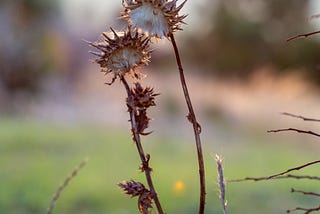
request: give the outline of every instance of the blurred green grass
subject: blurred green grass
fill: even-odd
[[[66,125],[15,119],[1,119],[0,128],[0,213],[20,213],[29,214],[45,213],[53,194],[66,177],[84,158],[89,157],[89,162],[70,183],[59,198],[53,213],[65,214],[76,213],[82,214],[91,213],[113,213],[117,214],[138,213],[136,199],[131,199],[122,193],[116,185],[119,181],[134,179],[145,183],[144,175],[138,171],[140,162],[130,134],[127,130],[118,130],[108,127],[103,127],[90,124]],[[221,149],[224,162],[225,176],[230,179],[251,176],[263,176],[279,172],[285,169],[319,158],[318,152],[311,146],[282,143],[268,143],[264,136],[251,135],[240,141],[246,143],[205,143],[206,174],[207,184],[207,197],[206,213],[221,213],[221,207],[218,197],[216,166],[214,160],[214,154]],[[153,135],[142,138],[147,153],[151,154],[151,166],[154,170],[153,175],[155,185],[164,208],[167,213],[182,214],[197,213],[198,201],[198,171],[195,152],[192,144],[184,142],[184,140],[157,134],[155,139]],[[261,182],[228,183],[227,188],[228,209],[230,213],[258,213],[262,214],[279,213],[285,213],[286,209],[298,206],[313,206],[317,204],[316,198],[290,193],[290,188],[303,189],[307,191],[319,191],[319,184],[314,181],[299,181],[286,179]],[[184,189],[180,191],[175,191],[174,184],[181,180],[184,184]],[[314,175],[320,171],[314,166],[302,172]]]

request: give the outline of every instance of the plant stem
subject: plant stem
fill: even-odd
[[[178,68],[182,87],[185,99],[189,112],[188,118],[193,125],[193,127],[198,157],[199,170],[200,184],[200,195],[199,214],[204,214],[205,202],[206,189],[205,184],[205,173],[203,155],[201,141],[200,137],[201,127],[197,121],[189,94],[185,79],[182,65],[178,48],[173,34],[171,32],[169,35],[174,51]]]
[[[151,193],[159,214],[164,214],[159,200],[152,181],[151,174],[152,169],[149,167],[149,163],[150,155],[147,154],[147,156],[145,155],[141,142],[140,135],[138,132],[136,120],[135,115],[135,107],[133,103],[133,98],[132,93],[129,86],[127,82],[123,76],[120,76],[121,81],[123,84],[126,90],[128,97],[128,105],[130,115],[130,119],[133,137],[133,139],[136,145],[142,164],[141,170],[145,172],[146,179]]]

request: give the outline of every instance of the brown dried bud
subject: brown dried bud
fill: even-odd
[[[144,192],[139,196],[138,205],[140,213],[145,214],[149,214],[151,213],[152,203],[152,195],[150,191],[146,191]]]
[[[135,84],[135,88],[133,90],[132,88],[132,93],[134,101],[134,106],[137,108],[141,109],[145,109],[151,106],[155,106],[156,105],[154,101],[155,97],[156,96],[160,94],[156,94],[153,92],[153,88],[148,87],[144,88],[142,87],[140,83],[136,82]]]
[[[155,97],[155,96],[160,95],[154,93],[152,88],[149,87],[143,88],[140,83],[136,82],[134,87],[131,91],[131,96],[127,98],[127,105],[129,109],[128,111],[134,111],[136,123],[137,125],[137,132],[142,135],[147,135],[151,133],[152,132],[144,132],[144,130],[148,128],[149,123],[150,119],[147,115],[147,110],[150,106],[154,106],[156,105],[154,101]]]
[[[149,214],[151,213],[152,203],[153,198],[151,192],[147,189],[145,187],[142,183],[131,180],[132,181],[125,181],[121,183],[118,183],[118,185],[122,190],[123,188],[124,192],[132,197],[139,196],[138,202],[138,206],[140,213],[145,214]]]
[[[145,109],[143,110],[138,110],[136,115],[134,116],[136,117],[137,129],[138,133],[142,135],[147,135],[151,133],[152,132],[144,132],[144,130],[148,128],[149,122],[151,120],[147,115],[147,113]]]
[[[133,197],[137,196],[142,194],[143,192],[148,191],[142,183],[131,180],[132,181],[125,181],[117,184],[120,188],[124,190],[125,194],[129,195]]]

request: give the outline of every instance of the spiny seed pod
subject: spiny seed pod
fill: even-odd
[[[121,16],[124,20],[128,21],[129,25],[135,29],[145,33],[146,34],[151,37],[161,38],[166,37],[177,30],[183,30],[180,26],[186,16],[187,15],[183,15],[179,16],[179,12],[186,2],[186,0],[177,7],[177,0],[171,0],[173,1],[165,0],[123,0],[123,5],[125,9]]]
[[[144,214],[148,214],[151,213],[152,203],[153,198],[151,192],[147,189],[145,187],[142,183],[131,180],[132,181],[125,181],[121,183],[118,183],[118,186],[122,189],[124,190],[125,194],[129,195],[132,197],[139,196],[138,202],[138,206],[140,213]]]
[[[133,197],[137,196],[142,194],[143,192],[148,191],[142,183],[132,180],[130,181],[124,181],[120,183],[117,184],[120,188],[124,190],[124,193]]]
[[[154,93],[152,88],[148,87],[144,88],[139,84],[141,83],[136,82],[133,89],[131,89],[131,92],[129,96],[126,101],[127,101],[128,110],[129,112],[134,111],[137,132],[142,135],[147,135],[151,133],[152,132],[143,132],[148,128],[150,119],[147,115],[147,109],[152,106],[156,105],[154,100],[156,95],[160,95]]]
[[[133,99],[134,101],[134,105],[136,108],[143,109],[149,108],[151,106],[155,106],[155,101],[154,103],[155,96],[160,95],[153,92],[153,88],[148,87],[144,88],[143,88],[139,82],[137,82],[136,81],[135,86],[132,90]]]
[[[132,77],[136,78],[140,78],[142,74],[135,70],[137,67],[147,65],[151,57],[149,47],[149,38],[144,36],[143,34],[139,34],[136,30],[132,30],[129,28],[119,36],[111,27],[111,29],[113,36],[110,36],[107,32],[102,33],[102,41],[96,42],[89,42],[90,45],[98,49],[101,52],[89,52],[91,53],[99,57],[99,58],[95,60],[100,66],[102,72],[114,74],[113,78],[110,84],[114,82],[116,78],[128,74]]]

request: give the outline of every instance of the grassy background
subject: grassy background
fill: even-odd
[[[51,123],[12,119],[1,119],[0,128],[0,213],[20,213],[29,214],[45,213],[53,194],[66,177],[84,158],[89,157],[89,161],[64,191],[58,201],[53,213],[65,214],[76,213],[82,214],[89,213],[106,213],[121,214],[138,213],[136,201],[121,193],[116,183],[125,180],[134,179],[145,183],[144,174],[137,172],[140,162],[130,135],[126,130],[119,130],[87,124],[70,125],[52,124]],[[242,136],[238,143],[212,142],[205,142],[206,175],[207,183],[207,198],[206,213],[222,213],[218,198],[216,167],[214,160],[214,156],[216,152],[220,153],[224,160],[225,176],[230,179],[251,176],[263,176],[275,173],[319,158],[319,146],[315,144],[293,142],[289,139],[281,141],[272,136],[267,138],[263,135]],[[151,166],[154,170],[153,176],[155,185],[164,208],[167,213],[182,214],[197,213],[198,201],[198,180],[196,156],[192,142],[187,144],[183,138],[164,136],[155,134],[143,138],[144,145],[147,153],[151,154]],[[229,183],[227,189],[228,209],[230,213],[258,213],[262,214],[283,213],[289,208],[311,206],[317,206],[317,198],[290,193],[290,187],[319,192],[319,184],[314,181],[300,181],[289,179],[257,182]],[[319,167],[313,166],[299,173],[306,174],[319,175]],[[185,187],[179,190],[175,189],[175,183],[181,181]]]

